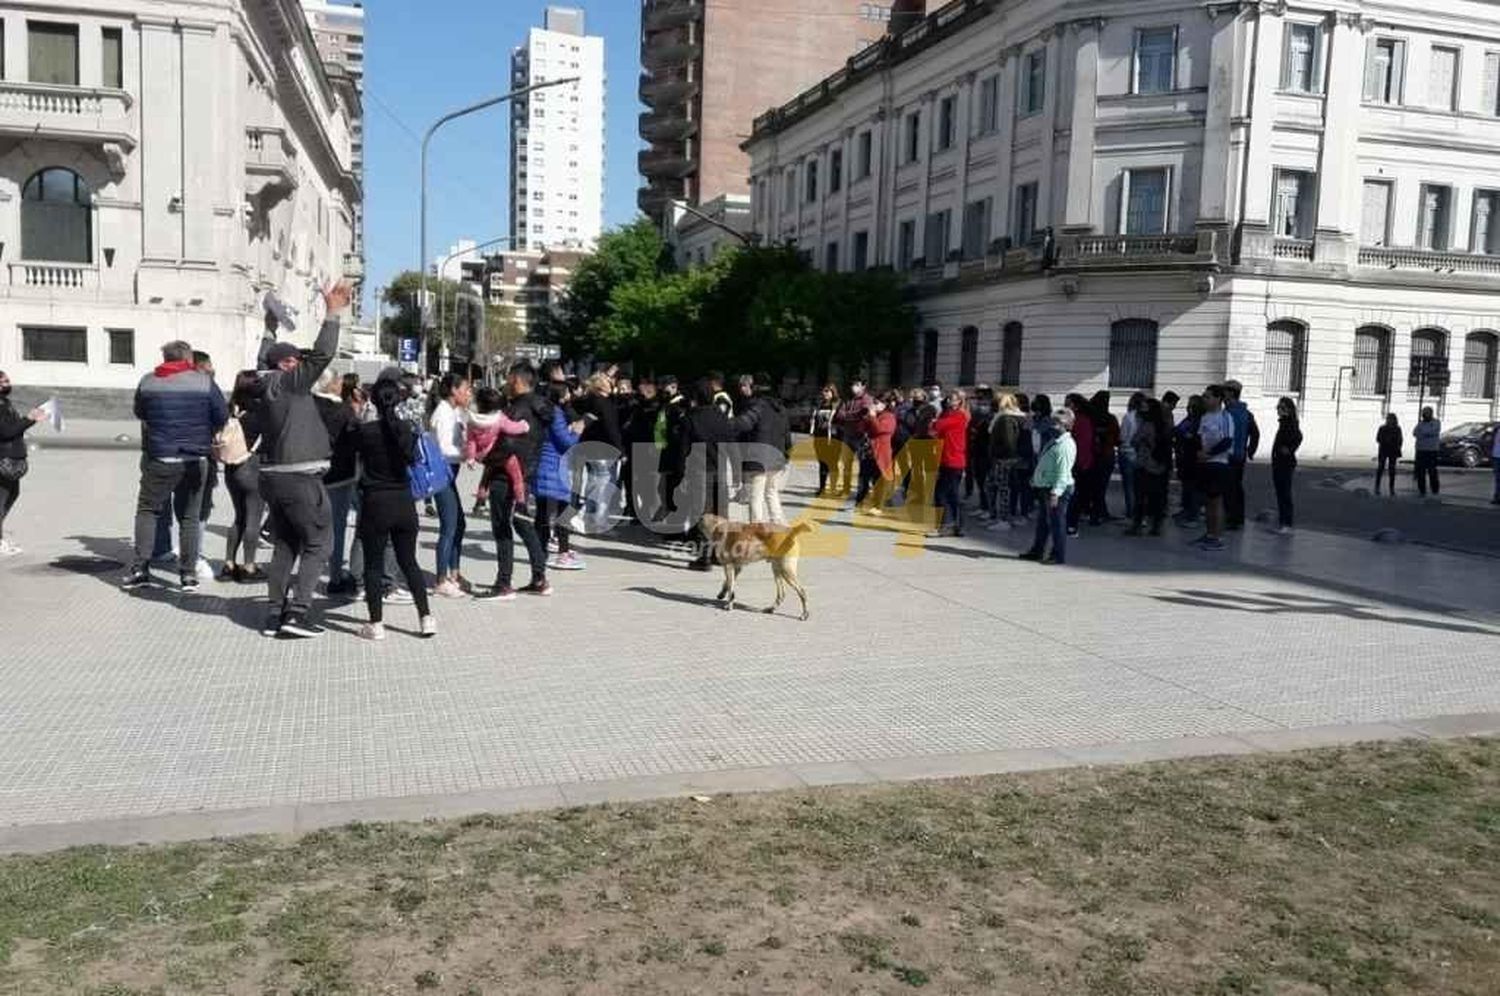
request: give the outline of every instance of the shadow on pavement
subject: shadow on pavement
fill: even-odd
[[[1358,621],[1377,622],[1437,630],[1444,632],[1500,636],[1500,631],[1468,624],[1392,615],[1366,605],[1315,596],[1274,592],[1259,593],[1192,589],[1180,589],[1174,594],[1151,595],[1154,600],[1176,605],[1270,615],[1292,614],[1338,616]]]

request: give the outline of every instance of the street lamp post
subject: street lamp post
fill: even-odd
[[[449,262],[458,257],[482,250],[503,243],[510,243],[514,241],[514,236],[507,235],[495,238],[455,252],[448,255],[438,266],[438,278],[443,280],[443,274]],[[438,328],[442,327],[443,307],[443,298],[440,293],[438,299],[439,309],[437,322]]]
[[[427,282],[427,213],[428,147],[433,136],[440,127],[453,120],[511,100],[537,90],[578,82],[580,78],[575,76],[546,81],[515,89],[505,94],[485,100],[449,113],[439,118],[427,129],[421,145],[420,214],[420,258],[419,262],[420,290],[418,308],[421,349],[421,365],[424,376],[428,371],[425,313]]]

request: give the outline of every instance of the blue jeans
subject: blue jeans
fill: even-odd
[[[961,468],[939,467],[934,497],[934,503],[942,512],[941,528],[950,528],[956,531],[961,530],[961,487],[965,471]]]
[[[1035,496],[1039,507],[1033,544],[1030,553],[1039,556],[1044,555],[1049,535],[1052,543],[1052,557],[1057,564],[1066,563],[1067,515],[1074,498],[1074,490],[1070,488],[1059,497],[1055,508],[1049,508],[1050,490],[1036,489]]]
[[[457,467],[454,467],[454,481],[433,497],[439,520],[439,535],[436,557],[436,576],[439,581],[459,572],[462,546],[466,530],[466,518],[457,489]]]
[[[329,489],[333,533],[331,553],[329,561],[328,574],[330,581],[338,581],[345,572],[348,521],[354,497],[355,485],[351,483]]]

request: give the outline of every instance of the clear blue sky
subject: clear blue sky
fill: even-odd
[[[532,25],[541,25],[545,0],[366,0],[365,79],[367,300],[396,273],[418,266],[420,136],[437,116],[508,90],[510,53]],[[508,114],[503,105],[445,125],[432,142],[429,165],[429,259],[463,236],[482,241],[506,234],[509,225]],[[629,222],[636,214],[638,97],[640,4],[634,0],[576,0],[558,5],[584,8],[587,33],[605,38],[607,77],[605,226]]]

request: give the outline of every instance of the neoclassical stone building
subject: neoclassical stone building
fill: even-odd
[[[55,391],[117,411],[140,375],[159,362],[159,345],[180,337],[213,354],[222,381],[253,360],[268,290],[300,312],[298,336],[314,334],[316,287],[360,268],[353,247],[354,210],[362,195],[351,160],[350,110],[359,100],[350,82],[326,75],[298,0],[194,0],[127,3],[51,0],[0,4],[4,48],[0,89],[0,367],[25,388]]]
[[[1443,0],[1418,6],[1373,0],[1322,2],[1187,2],[1183,0],[956,0],[849,61],[845,69],[755,121],[751,139],[753,224],[764,239],[796,242],[819,266],[843,269],[889,266],[906,273],[925,323],[917,344],[876,378],[967,384],[982,382],[1053,394],[1110,388],[1120,405],[1133,389],[1194,393],[1211,381],[1238,378],[1264,426],[1273,426],[1276,398],[1290,394],[1302,407],[1308,455],[1371,452],[1376,424],[1390,410],[1409,426],[1425,397],[1449,423],[1496,418],[1496,360],[1500,318],[1500,5],[1490,0]],[[1411,383],[1410,372],[1424,365],[1448,369],[1448,385]]]

